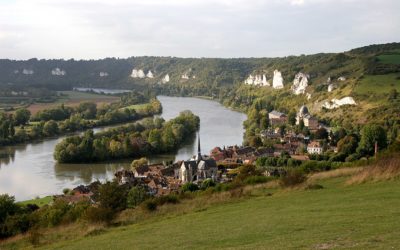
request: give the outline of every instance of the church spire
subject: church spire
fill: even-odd
[[[198,161],[200,161],[202,157],[201,156],[201,151],[200,138],[200,134],[198,131],[198,153],[197,157]]]

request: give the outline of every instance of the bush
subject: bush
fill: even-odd
[[[85,217],[89,222],[95,223],[102,222],[110,223],[114,218],[116,214],[113,210],[109,208],[97,207],[90,207],[86,210]]]
[[[201,183],[201,190],[205,190],[211,187],[217,186],[216,185],[216,183],[211,179],[207,179]]]
[[[244,180],[245,185],[246,184],[254,185],[256,184],[265,183],[271,180],[272,178],[273,177],[261,176],[250,176],[248,177]]]
[[[199,190],[198,184],[197,186],[195,183],[189,182],[187,184],[186,182],[183,186],[182,184],[181,191],[184,192],[194,192],[198,190]]]
[[[178,196],[177,196],[173,194],[171,194],[167,195],[161,196],[153,200],[155,201],[157,205],[162,205],[168,203],[175,204],[179,202],[179,200]]]
[[[142,207],[146,210],[151,212],[156,210],[157,208],[157,204],[155,200],[153,199],[149,199],[142,203]]]
[[[146,188],[142,186],[138,186],[131,188],[131,189],[128,194],[127,199],[127,207],[132,208],[136,207],[137,206],[144,201],[150,197],[150,196]]]
[[[289,170],[286,175],[282,176],[280,179],[280,185],[283,187],[292,187],[300,184],[304,182],[307,178],[305,174],[301,171],[297,170]]]

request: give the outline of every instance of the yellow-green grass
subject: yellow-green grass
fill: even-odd
[[[380,55],[377,57],[380,62],[387,64],[400,64],[400,53],[396,53],[398,54],[386,54]]]
[[[367,75],[362,79],[358,82],[354,90],[356,94],[364,95],[377,94],[387,94],[391,91],[389,90],[395,89],[400,92],[400,79],[397,78],[400,76],[400,74],[398,74],[392,73],[394,74],[378,75]]]
[[[397,249],[400,245],[400,232],[397,228],[400,224],[400,180],[383,181],[352,185],[345,184],[348,178],[347,174],[338,174],[325,178],[316,178],[316,183],[320,184],[325,188],[316,190],[295,189],[291,190],[280,190],[262,189],[249,198],[234,200],[199,209],[195,209],[182,214],[177,213],[162,217],[158,216],[149,219],[145,219],[136,224],[114,228],[100,230],[98,235],[86,236],[65,240],[55,239],[51,245],[41,245],[42,249],[212,249],[216,248],[233,249]],[[3,246],[8,248],[31,247],[25,242],[19,241]],[[181,205],[174,205],[178,211]],[[272,196],[267,193],[274,192]]]
[[[39,206],[40,207],[48,204],[52,202],[53,200],[53,196],[44,196],[46,197],[38,198],[37,198],[29,200],[18,202],[18,204],[23,205],[31,204],[35,204]]]

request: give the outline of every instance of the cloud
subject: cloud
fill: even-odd
[[[51,58],[100,58],[109,56],[124,57],[135,55],[168,55],[188,57],[196,56],[219,57],[282,56],[291,54],[314,53],[324,51],[339,51],[376,42],[388,42],[400,40],[400,17],[396,12],[400,7],[400,3],[395,0],[334,0],[174,0],[58,0],[33,0],[29,1],[15,0],[0,3],[0,53],[1,57],[16,58],[42,57]]]

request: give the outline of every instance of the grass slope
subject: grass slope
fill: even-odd
[[[74,240],[58,242],[44,248],[51,249],[193,249],[229,248],[254,249],[329,249],[333,248],[376,249],[393,249],[400,246],[400,232],[397,228],[400,224],[400,193],[400,180],[368,183],[357,185],[345,185],[345,177],[339,177],[331,179],[317,181],[325,187],[320,190],[311,190],[277,191],[271,196],[265,195],[272,190],[264,190],[251,198],[231,203],[226,203],[178,216],[157,217],[137,224],[107,230],[102,234],[95,236],[89,236]]]

